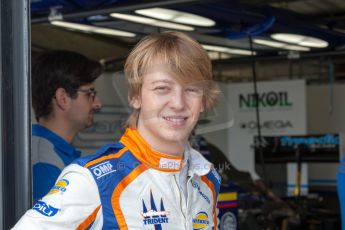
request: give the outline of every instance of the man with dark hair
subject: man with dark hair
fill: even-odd
[[[44,53],[36,59],[32,68],[32,101],[35,117],[38,123],[33,125],[32,130],[32,153],[33,175],[33,196],[34,202],[46,195],[55,182],[64,167],[80,156],[80,151],[76,150],[71,144],[74,138],[78,132],[92,125],[94,111],[101,108],[101,101],[96,95],[94,81],[102,74],[102,66],[97,62],[89,59],[81,54],[69,51],[59,50]]]

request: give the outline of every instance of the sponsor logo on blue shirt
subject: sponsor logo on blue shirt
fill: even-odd
[[[55,215],[58,211],[60,209],[55,208],[50,205],[49,205],[43,201],[39,200],[41,201],[36,202],[32,209],[35,210],[45,216],[51,217]]]

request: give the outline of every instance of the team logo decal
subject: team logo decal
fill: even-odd
[[[161,230],[162,228],[162,224],[167,224],[169,220],[167,216],[170,214],[170,211],[166,211],[164,205],[163,200],[161,197],[160,205],[160,209],[157,209],[153,196],[152,191],[150,193],[150,208],[149,210],[145,204],[144,200],[142,201],[143,205],[143,212],[142,210],[141,215],[144,219],[143,220],[143,224],[146,225],[154,225],[155,229],[156,230]]]
[[[58,211],[58,209],[53,207],[50,205],[40,200],[41,201],[36,202],[32,209],[42,214],[42,215],[50,217],[55,215]]]
[[[200,212],[196,214],[196,215],[193,219],[193,230],[204,230],[208,229],[209,224],[210,224],[207,213],[205,212]]]
[[[221,218],[220,223],[220,229],[223,230],[236,230],[237,228],[237,222],[236,218],[234,214],[230,212],[226,212]]]
[[[67,188],[65,188],[69,185],[69,181],[66,179],[62,179],[58,181],[52,188],[49,192],[48,195],[50,194],[54,194],[59,192],[63,193],[65,192]]]

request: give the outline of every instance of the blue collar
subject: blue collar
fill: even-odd
[[[46,139],[51,142],[54,145],[54,149],[55,148],[68,155],[74,158],[80,157],[81,153],[81,152],[75,149],[73,145],[72,145],[66,141],[61,137],[50,130],[39,124],[36,124],[32,125],[32,135],[35,136],[42,137]]]

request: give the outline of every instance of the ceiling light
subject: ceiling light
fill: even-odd
[[[194,29],[193,27],[179,24],[168,22],[157,20],[152,18],[148,18],[144,17],[131,15],[126,14],[114,13],[113,13],[109,16],[120,19],[134,22],[144,24],[152,25],[154,26],[166,28],[173,29],[188,31],[193,31]]]
[[[233,54],[244,55],[251,55],[252,53],[252,52],[248,50],[238,49],[226,47],[221,46],[205,45],[203,43],[202,47],[207,50],[215,51],[220,52]],[[254,51],[254,55],[256,54]]]
[[[287,45],[283,47],[281,47],[288,50],[299,51],[310,51],[310,48],[309,47],[305,47],[296,45]]]
[[[207,52],[210,59],[213,60],[227,59],[231,58],[231,55],[227,53],[222,53],[214,51],[209,51]]]
[[[159,8],[147,8],[149,9],[144,9],[136,10],[135,13],[154,18],[162,20],[171,21],[176,23],[189,24],[187,25],[201,26],[210,27],[215,25],[215,21],[212,20],[208,18],[193,14],[169,9]]]
[[[310,51],[310,48],[301,46],[287,44],[285,43],[273,41],[261,39],[253,39],[253,42],[256,44],[263,45],[271,47],[285,49],[289,50],[302,51]]]
[[[134,37],[137,35],[136,34],[124,31],[107,28],[88,25],[76,23],[74,23],[63,21],[57,20],[55,21],[51,21],[50,23],[56,26],[58,26],[75,30],[91,33],[105,34],[108,35],[117,36],[130,37]]]
[[[276,40],[285,42],[292,43],[297,45],[311,47],[320,48],[324,48],[328,46],[328,42],[318,38],[307,36],[295,34],[281,33],[275,33],[277,34],[272,34],[271,37]]]
[[[286,46],[286,44],[279,42],[272,41],[260,39],[253,39],[253,42],[256,44],[268,46],[278,48],[282,48],[285,44]]]

